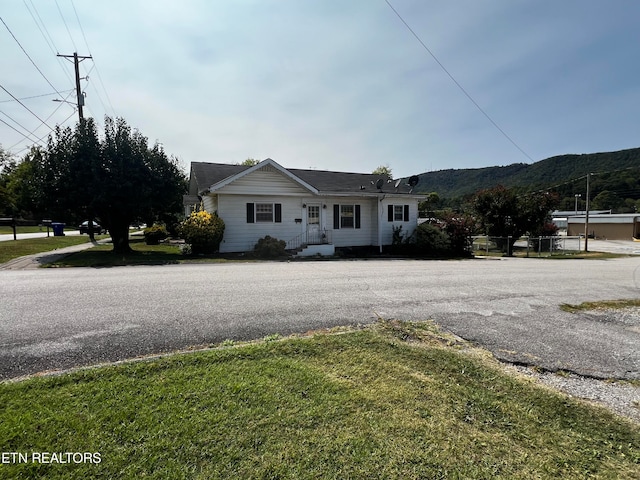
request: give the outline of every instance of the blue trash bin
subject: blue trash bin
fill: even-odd
[[[63,223],[51,222],[51,228],[52,226],[54,236],[64,236],[64,228],[65,224]]]

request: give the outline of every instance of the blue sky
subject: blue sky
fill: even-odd
[[[640,84],[640,2],[633,0],[388,0],[446,69],[507,137],[476,107],[404,25],[385,0],[188,0],[174,1],[6,0],[0,8],[0,46],[3,64],[0,81],[0,145],[18,155],[57,124],[73,126],[78,117],[71,105],[51,101],[59,97],[49,83],[64,97],[74,88],[72,63],[56,57],[56,53],[94,56],[81,63],[82,87],[86,94],[85,117],[94,117],[101,127],[105,115],[123,117],[153,142],[157,141],[187,169],[191,161],[236,163],[248,158],[272,158],[285,167],[365,172],[387,164],[396,177],[449,168],[470,168],[536,161],[559,154],[610,151],[640,146],[639,126]]]

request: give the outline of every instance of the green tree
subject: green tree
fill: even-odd
[[[433,213],[434,209],[438,206],[440,202],[440,198],[437,192],[432,192],[427,194],[425,200],[419,203],[418,210],[419,208],[419,216],[423,218],[427,218]]]
[[[129,225],[138,218],[145,217],[149,219],[181,211],[182,196],[186,191],[186,177],[178,166],[177,159],[168,157],[157,144],[150,148],[147,139],[139,131],[131,129],[123,119],[112,120],[108,117],[105,121],[105,131],[100,153],[100,164],[96,166],[97,189],[92,194],[93,200],[89,199],[93,209],[108,229],[113,241],[114,251],[120,253],[130,251],[129,240]]]
[[[186,191],[186,178],[179,168],[175,158],[169,158],[158,145],[148,146],[147,139],[139,132],[130,128],[123,119],[114,120],[106,117],[104,138],[100,141],[95,124],[92,119],[82,120],[74,130],[57,128],[45,149],[34,149],[26,161],[31,162],[33,183],[36,189],[32,193],[34,204],[46,206],[46,212],[58,219],[69,221],[97,217],[111,235],[114,253],[129,253],[129,224],[140,218],[157,219],[164,215],[178,214],[181,209],[182,196]]]
[[[603,190],[597,195],[593,199],[591,203],[591,208],[595,209],[608,210],[617,210],[622,208],[625,203],[623,199],[615,193],[611,191],[607,190]]]
[[[372,174],[377,175],[385,176],[391,179],[392,178],[392,171],[389,165],[381,165],[377,167],[377,168],[373,170]]]
[[[541,229],[550,218],[550,212],[560,203],[557,195],[544,192],[517,195],[515,189],[508,189],[502,186],[498,186],[490,189],[483,190],[477,193],[472,202],[472,207],[482,230],[489,236],[498,237],[497,243],[506,248],[506,252],[510,254],[514,244],[523,234],[534,234]]]
[[[256,159],[250,157],[243,161],[240,165],[247,166],[252,166],[256,165],[261,162],[260,161]]]

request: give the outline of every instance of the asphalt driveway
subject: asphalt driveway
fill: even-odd
[[[615,314],[565,313],[558,308],[561,303],[640,297],[640,256],[606,260],[482,259],[455,261],[376,260],[242,263],[79,269],[0,270],[0,377],[5,379],[38,372],[106,362],[220,342],[226,339],[254,339],[275,333],[286,334],[336,326],[368,323],[380,317],[410,320],[431,319],[457,335],[488,348],[500,359],[601,378],[640,379],[640,316],[636,313]]]

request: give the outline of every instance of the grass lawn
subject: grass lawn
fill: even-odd
[[[12,240],[0,242],[0,263],[4,263],[15,258],[19,257],[53,250],[65,247],[81,244],[89,242],[88,236],[63,236],[57,237],[51,236],[42,238],[30,239]]]
[[[147,245],[142,237],[130,237],[130,245],[134,252],[124,255],[117,255],[112,252],[113,248],[112,244],[107,244],[99,245],[83,251],[72,254],[56,262],[48,265],[52,267],[106,267],[132,265],[169,264],[181,262],[185,258],[180,252],[179,248],[175,245],[164,244],[156,245]]]
[[[0,465],[1,478],[201,478],[316,478],[409,479],[456,478],[465,479],[598,478],[625,479],[640,478],[640,427],[611,414],[505,373],[503,369],[487,354],[440,335],[430,323],[381,322],[365,329],[278,340],[274,335],[256,343],[233,346],[231,341],[218,349],[85,370],[59,376],[33,378],[20,382],[0,384],[0,452],[98,452],[100,463],[59,464],[15,463]]]

